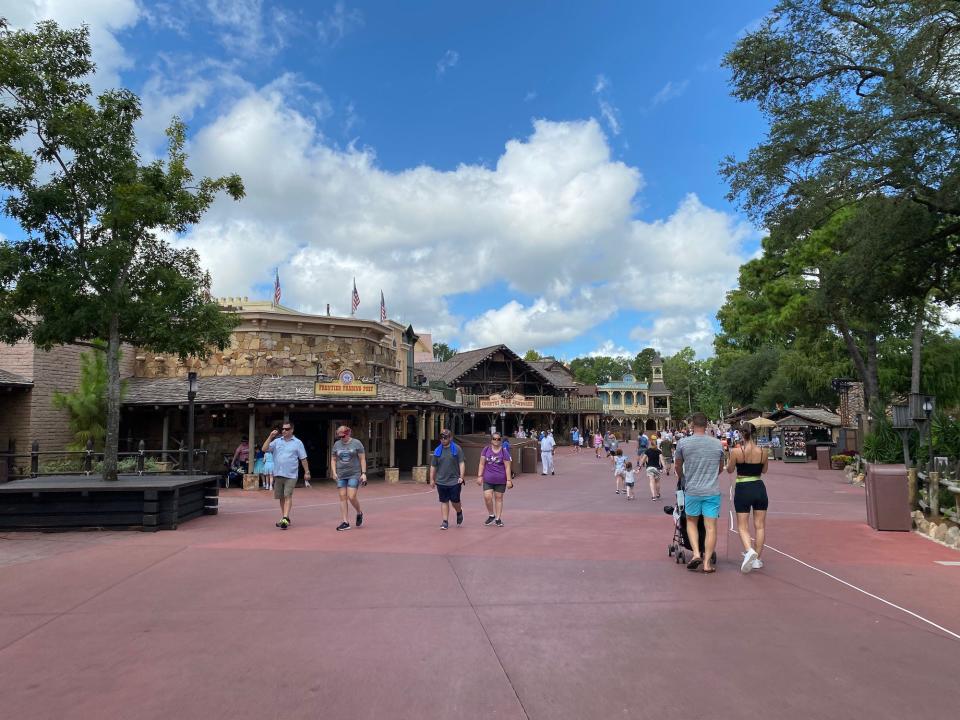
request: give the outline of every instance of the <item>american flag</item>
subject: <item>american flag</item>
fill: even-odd
[[[385,303],[384,295],[382,289],[381,292],[380,315],[380,322],[386,322],[387,318],[387,313]]]
[[[352,299],[352,303],[351,316],[355,313],[360,303],[360,297],[356,288],[355,277],[353,283]]]
[[[279,278],[278,269],[277,268],[275,275],[275,279],[273,300],[274,304],[279,304],[281,299],[281,290]]]

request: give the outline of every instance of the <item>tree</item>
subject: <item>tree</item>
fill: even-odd
[[[450,347],[445,343],[433,343],[432,350],[433,348],[433,353],[434,361],[447,361],[453,358],[457,354],[458,350],[455,348]]]
[[[643,349],[636,355],[631,364],[631,368],[634,375],[638,380],[649,379],[652,377],[652,362],[659,354],[656,349],[647,347]]]
[[[0,184],[7,193],[3,211],[19,223],[27,238],[0,243],[0,341],[11,342],[27,337],[42,349],[61,344],[105,342],[107,387],[103,477],[116,480],[120,399],[119,352],[122,341],[155,351],[204,357],[213,346],[224,348],[235,321],[210,298],[210,278],[192,249],[175,248],[164,238],[197,223],[221,190],[238,200],[245,193],[239,176],[196,179],[187,167],[185,126],[175,118],[169,126],[167,158],[142,165],[137,153],[134,126],[141,115],[140,98],[126,90],[107,90],[94,99],[85,78],[93,69],[87,28],[65,31],[52,22],[40,22],[34,31],[11,31],[0,21],[0,95],[4,97],[0,121]]]
[[[67,411],[70,417],[69,424],[74,436],[74,442],[67,447],[71,450],[85,450],[88,441],[92,441],[95,449],[102,450],[106,433],[105,421],[107,416],[106,400],[108,379],[105,353],[101,350],[93,350],[80,354],[80,376],[77,388],[69,393],[54,392],[52,399],[53,406]]]
[[[791,219],[795,231],[818,225],[843,204],[871,195],[884,194],[910,199],[938,213],[960,217],[960,148],[955,140],[960,121],[960,7],[954,0],[818,0],[781,0],[757,30],[744,35],[722,63],[731,70],[733,94],[740,100],[755,102],[771,122],[767,140],[752,150],[745,161],[728,157],[721,167],[731,186],[731,197],[739,197],[752,216],[769,228]],[[943,229],[944,236],[956,233],[956,221]]]
[[[628,360],[622,357],[596,356],[592,357],[576,358],[570,363],[570,369],[577,381],[587,385],[596,385],[608,383],[612,380],[621,378],[630,371],[630,364]]]
[[[531,348],[523,354],[523,359],[529,362],[535,362],[538,360],[543,360],[543,355],[542,355],[532,348]]]

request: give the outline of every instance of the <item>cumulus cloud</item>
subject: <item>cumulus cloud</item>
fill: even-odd
[[[606,340],[598,347],[586,354],[590,357],[614,357],[633,358],[636,353],[632,353],[622,345],[615,344],[613,340]]]
[[[657,318],[649,326],[640,326],[631,330],[630,337],[636,342],[638,347],[654,347],[667,356],[687,347],[692,347],[700,358],[713,353],[712,342],[715,333],[707,314],[676,312],[663,315]]]
[[[131,66],[132,62],[118,39],[118,35],[137,24],[143,15],[137,0],[102,0],[90,3],[81,3],[74,0],[1,0],[0,5],[0,17],[5,17],[14,28],[29,28],[42,20],[53,19],[63,27],[74,28],[86,23],[90,29],[90,40],[97,68],[91,84],[97,91],[119,86],[119,72]]]
[[[740,245],[751,233],[727,214],[706,207],[692,194],[666,220],[650,223],[633,219],[633,205],[645,182],[639,170],[611,158],[607,138],[597,121],[557,122],[536,119],[528,136],[508,140],[494,167],[465,164],[448,171],[422,165],[393,173],[380,168],[373,148],[333,145],[323,136],[316,118],[290,99],[289,83],[277,82],[245,93],[191,140],[192,167],[202,174],[241,173],[249,195],[240,203],[219,199],[202,223],[181,240],[196,247],[213,276],[216,295],[254,294],[254,287],[269,285],[274,265],[280,267],[285,303],[310,311],[348,313],[351,279],[355,275],[362,300],[359,316],[376,318],[382,288],[392,316],[468,348],[502,341],[520,348],[558,344],[575,339],[619,309],[706,314],[717,307],[736,280]],[[500,301],[473,317],[458,317],[450,308],[451,297],[501,285],[533,301]]]
[[[438,76],[442,76],[450,69],[456,66],[459,60],[459,53],[454,50],[447,50],[436,65],[436,72]]]
[[[220,31],[219,38],[222,45],[230,52],[251,57],[271,55],[284,48],[291,37],[301,31],[296,15],[278,6],[264,7],[263,0],[206,0],[206,8],[209,18]]]

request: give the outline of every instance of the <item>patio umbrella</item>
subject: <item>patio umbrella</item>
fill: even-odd
[[[757,417],[747,421],[751,424],[758,428],[769,428],[776,427],[777,423],[767,418],[761,417]]]

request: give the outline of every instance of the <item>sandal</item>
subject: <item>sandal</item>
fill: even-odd
[[[703,569],[703,573],[708,574],[715,573],[717,568],[713,567],[709,567],[711,568],[705,568]]]
[[[687,564],[686,566],[688,570],[697,570],[701,566],[702,562],[702,558],[698,557],[693,557]]]

